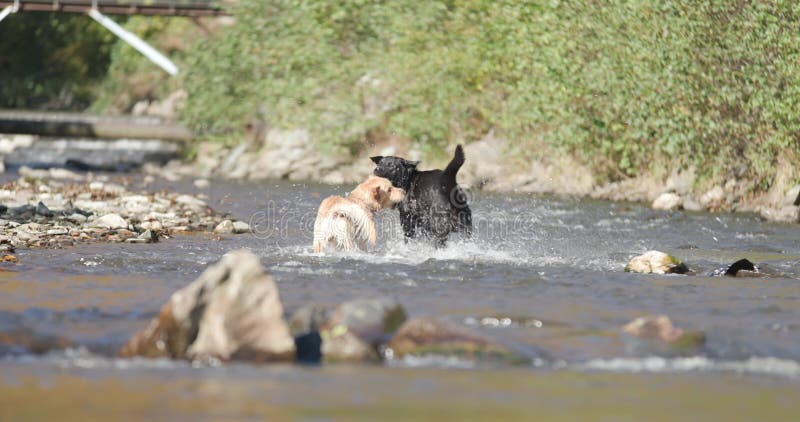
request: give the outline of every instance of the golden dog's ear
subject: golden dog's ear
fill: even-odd
[[[372,194],[374,201],[380,204],[381,203],[380,198],[381,200],[380,191],[381,187],[382,186],[378,185],[374,187],[372,191]]]

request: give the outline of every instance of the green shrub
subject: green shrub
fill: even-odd
[[[94,98],[94,86],[105,76],[110,60],[110,50],[116,38],[112,34],[86,16],[49,13],[36,13],[20,12],[9,16],[0,23],[0,108],[15,108],[81,109],[87,107]]]
[[[545,153],[574,154],[590,164],[600,177],[611,180],[678,165],[697,164],[701,176],[750,178],[768,186],[778,155],[800,149],[800,54],[800,4],[790,1],[690,0],[662,1],[494,1],[466,0],[402,2],[354,0],[338,1],[283,0],[279,1],[243,1],[234,11],[238,24],[189,51],[184,82],[190,95],[185,118],[198,131],[212,137],[235,137],[260,105],[266,109],[272,126],[307,127],[323,147],[353,151],[388,134],[407,138],[435,152],[450,143],[476,140],[492,129],[513,141],[507,154],[525,160]],[[377,114],[366,113],[369,100],[381,104]]]

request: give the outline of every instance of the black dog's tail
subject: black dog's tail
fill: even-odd
[[[452,177],[455,181],[455,176],[465,161],[465,157],[462,146],[458,145],[456,148],[454,156],[450,163],[448,164],[443,173],[447,176]]]

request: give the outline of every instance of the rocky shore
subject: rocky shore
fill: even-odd
[[[522,165],[510,158],[508,142],[491,136],[465,146],[466,162],[459,174],[459,182],[468,189],[492,192],[545,194],[583,198],[644,203],[655,209],[718,212],[745,212],[758,214],[767,221],[800,223],[800,186],[796,182],[800,173],[793,163],[779,162],[776,178],[768,191],[760,192],[748,180],[732,177],[708,181],[699,181],[694,168],[678,169],[667,175],[648,175],[609,183],[603,182],[586,166],[568,156],[545,158]],[[422,162],[420,169],[443,168],[450,157],[429,160],[419,149],[399,142],[391,146],[377,145],[367,148],[355,157],[319,149],[305,130],[271,130],[232,149],[213,143],[200,143],[195,160],[190,162],[172,161],[166,167],[146,166],[146,172],[170,179],[186,177],[203,179],[211,177],[250,180],[283,179],[331,184],[356,184],[371,173],[373,167],[368,157],[376,155],[398,155]]]
[[[585,165],[569,156],[547,157],[524,164],[514,160],[509,142],[490,133],[484,139],[465,145],[466,162],[459,173],[459,182],[468,189],[487,192],[543,194],[583,198],[644,203],[655,209],[670,211],[746,212],[759,214],[766,221],[795,223],[800,222],[800,169],[786,157],[776,165],[776,177],[767,191],[758,190],[751,181],[732,176],[700,181],[694,168],[680,168],[664,175],[647,175],[606,183]],[[227,147],[219,143],[203,142],[197,144],[193,159],[188,161],[174,160],[165,165],[145,164],[143,168],[145,173],[172,181],[184,178],[194,179],[198,187],[206,186],[209,178],[251,180],[284,179],[337,185],[358,183],[370,174],[373,167],[368,157],[376,155],[398,155],[413,160],[421,160],[421,169],[444,168],[450,157],[429,158],[417,147],[397,140],[390,145],[371,145],[355,156],[339,151],[322,149],[315,144],[309,132],[302,129],[287,130],[266,128],[264,124],[253,124],[245,141],[234,147]],[[4,135],[0,137],[0,156],[21,147],[30,146],[34,139],[28,136]]]
[[[13,252],[15,248],[60,248],[80,243],[99,242],[151,243],[180,233],[201,232],[230,234],[250,231],[246,223],[229,221],[226,216],[215,211],[200,197],[168,192],[137,192],[129,190],[124,179],[117,183],[107,177],[76,173],[63,169],[35,170],[22,167],[19,172],[20,178],[0,186],[0,251],[6,253]]]

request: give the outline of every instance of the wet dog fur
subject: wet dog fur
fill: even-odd
[[[403,189],[406,193],[405,198],[398,207],[402,226],[406,238],[428,237],[434,239],[436,246],[443,246],[451,232],[462,232],[470,236],[472,232],[472,217],[465,192],[457,185],[456,176],[465,160],[462,146],[458,144],[453,158],[444,170],[417,171],[418,161],[410,161],[396,156],[375,156],[370,158],[376,165],[374,175],[389,179],[394,187]]]
[[[373,216],[376,211],[393,208],[402,201],[405,195],[403,190],[392,186],[391,182],[387,179],[371,175],[367,180],[359,185],[345,197],[337,196],[331,196],[323,200],[319,208],[315,222],[314,229],[313,252],[319,253],[329,248],[348,251],[358,249],[366,251],[368,245],[374,245],[377,241],[377,232]]]

